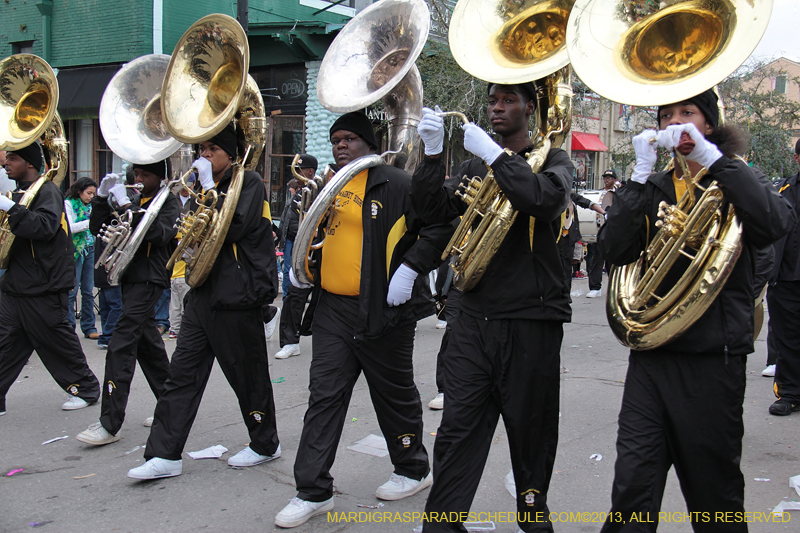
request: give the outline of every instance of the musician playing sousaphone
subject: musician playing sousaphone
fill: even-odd
[[[105,363],[100,420],[79,434],[76,439],[90,445],[105,445],[119,440],[132,380],[138,362],[156,399],[160,397],[165,382],[168,377],[169,359],[155,320],[155,307],[164,289],[170,286],[170,273],[165,267],[174,247],[173,242],[177,232],[173,225],[181,209],[177,197],[169,193],[121,277],[123,302],[122,313],[109,340]],[[118,183],[115,175],[106,176],[101,182],[98,193],[92,201],[91,227],[96,234],[104,224],[111,225],[117,215],[123,219],[131,212],[130,232],[135,231],[169,174],[166,159],[148,164],[133,164],[134,181],[142,186],[140,193],[131,200],[125,185]],[[146,420],[144,425],[149,425],[152,420]]]
[[[71,397],[61,406],[65,411],[85,408],[99,399],[99,385],[88,365],[75,329],[67,320],[68,293],[76,284],[71,238],[64,212],[64,197],[59,187],[50,180],[45,181],[30,204],[26,206],[19,203],[25,191],[40,177],[43,159],[39,144],[33,141],[26,146],[7,151],[5,168],[9,178],[17,182],[18,189],[11,198],[0,196],[0,211],[7,213],[10,230],[15,239],[8,256],[8,269],[0,280],[2,295],[0,299],[0,415],[6,414],[6,394],[35,349],[45,367],[59,385]]]
[[[572,317],[557,241],[572,182],[573,166],[567,153],[559,148],[551,148],[540,171],[535,172],[526,160],[533,148],[528,124],[537,107],[535,83],[487,84],[487,113],[498,142],[475,124],[464,125],[464,148],[477,156],[463,163],[455,175],[463,179],[445,181],[446,168],[442,156],[444,133],[443,119],[427,108],[417,130],[425,144],[425,158],[412,176],[412,198],[416,209],[427,223],[448,223],[464,213],[467,205],[456,195],[457,186],[475,176],[484,177],[491,167],[495,181],[519,213],[480,281],[462,296],[460,314],[452,329],[444,357],[445,408],[434,446],[434,481],[425,512],[458,517],[453,521],[425,522],[423,532],[466,531],[461,521],[470,509],[488,455],[498,418],[502,414],[507,431],[516,486],[518,521],[523,531],[553,531],[548,519],[535,524],[534,516],[548,517],[547,495],[558,441],[560,352],[564,324]]]
[[[687,182],[705,168],[708,173],[699,181],[705,188],[715,179],[724,194],[723,210],[733,208],[743,227],[741,253],[728,279],[712,303],[693,325],[654,349],[631,349],[620,415],[611,512],[603,532],[645,530],[629,521],[632,513],[646,513],[657,518],[669,468],[674,465],[690,513],[699,513],[693,523],[694,531],[748,531],[745,522],[727,523],[715,520],[715,513],[744,513],[744,481],[740,468],[744,427],[742,418],[747,354],[753,353],[754,265],[756,250],[776,241],[794,224],[795,214],[766,178],[737,157],[747,146],[741,130],[721,122],[717,95],[710,89],[692,98],[658,107],[658,130],[647,130],[633,138],[636,161],[631,181],[618,191],[597,239],[603,254],[615,268],[636,261],[656,234],[660,202],[674,206],[687,189]],[[657,145],[685,156],[690,176],[679,168],[654,173]],[[675,263],[661,286],[675,286],[688,261]]]
[[[421,400],[413,377],[413,350],[416,321],[434,313],[435,307],[424,275],[435,267],[448,238],[445,227],[425,227],[411,206],[409,175],[393,166],[382,164],[360,171],[337,196],[322,253],[319,281],[321,293],[313,316],[312,353],[309,382],[309,401],[294,467],[298,496],[279,512],[274,523],[283,528],[295,527],[334,508],[333,479],[330,473],[354,385],[362,371],[370,390],[376,416],[387,445],[394,473],[376,490],[376,498],[392,501],[410,497],[431,485],[430,465],[422,437],[423,427]],[[359,111],[340,116],[329,129],[333,156],[340,168],[375,155],[378,145],[370,119]],[[290,270],[295,286],[300,285]]]
[[[188,291],[176,349],[172,356],[168,379],[155,409],[153,426],[145,450],[146,464],[128,471],[128,478],[152,479],[181,475],[182,469],[181,456],[215,360],[219,365],[238,398],[242,416],[249,433],[251,444],[227,460],[230,466],[241,467],[252,466],[279,458],[281,454],[276,427],[274,402],[269,374],[261,307],[272,302],[277,293],[277,270],[266,189],[258,173],[244,170],[242,189],[223,245],[205,282]],[[229,123],[221,132],[209,139],[199,143],[199,159],[192,163],[198,174],[197,180],[202,191],[218,191],[218,205],[227,200],[224,196],[230,189],[238,153],[237,134],[233,123]],[[193,196],[193,211],[198,207]]]

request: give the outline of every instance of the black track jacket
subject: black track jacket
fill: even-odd
[[[567,322],[571,320],[571,312],[561,259],[556,243],[561,229],[560,215],[566,208],[572,184],[573,166],[566,152],[560,149],[551,149],[540,173],[533,173],[525,158],[532,146],[515,155],[502,154],[491,167],[498,185],[519,213],[496,254],[489,264],[483,277],[473,289],[465,293],[461,301],[461,309],[471,316],[489,319],[521,318]],[[430,223],[446,223],[463,214],[468,206],[455,193],[460,180],[450,180],[444,184],[445,168],[442,159],[426,157],[415,171],[412,184],[412,196],[415,206],[423,220]],[[489,170],[481,158],[474,158],[462,164],[457,174],[463,183],[475,176],[484,177]]]
[[[174,226],[180,212],[180,203],[174,195],[169,193],[155,220],[151,224],[122,277],[121,283],[152,283],[167,288],[170,284],[171,271],[167,270],[166,265],[174,249],[174,239],[177,233]],[[107,197],[95,196],[92,200],[92,211],[90,219],[90,231],[94,234],[98,233],[102,224],[110,224],[113,219],[112,210]],[[118,213],[122,214],[129,208],[134,212],[131,232],[135,230],[153,199],[141,205],[136,205],[142,200],[137,196],[130,205],[118,208]]]
[[[732,204],[743,227],[742,252],[729,278],[717,297],[702,317],[685,332],[667,344],[651,351],[743,355],[753,352],[754,276],[757,249],[767,246],[786,234],[795,222],[795,214],[786,200],[781,197],[763,174],[750,168],[741,160],[723,156],[711,166],[700,185],[707,186],[713,180],[717,180],[723,192],[726,203]],[[651,175],[644,185],[632,181],[616,191],[614,202],[609,208],[606,222],[600,229],[598,240],[604,257],[613,265],[624,265],[636,261],[656,232],[658,205],[662,200],[673,206],[677,201],[670,170]],[[677,263],[664,283],[674,282],[682,273]]]
[[[775,252],[775,262],[770,281],[800,281],[800,227],[795,223],[788,234],[774,244]],[[800,174],[795,174],[790,177],[779,181],[775,186],[782,195],[792,206],[796,210],[800,205],[800,187],[798,183]]]
[[[399,325],[415,321],[435,313],[435,304],[432,298],[426,275],[441,264],[441,255],[452,231],[449,226],[435,225],[430,226],[424,225],[413,209],[410,193],[411,187],[410,175],[401,170],[388,165],[369,168],[362,211],[363,236],[358,319],[353,333],[356,338],[376,337]],[[410,300],[400,306],[389,307],[387,300],[389,283],[396,270],[404,262],[418,273]]]
[[[190,292],[213,309],[248,309],[270,304],[277,294],[278,278],[271,219],[267,217],[268,198],[264,183],[259,174],[251,171],[244,171],[242,190],[221,250],[205,282],[199,287],[193,287]],[[222,207],[232,176],[232,166],[215,187],[219,195],[218,208]],[[196,203],[192,198],[192,211],[196,211]]]
[[[19,296],[36,296],[44,294],[71,290],[76,283],[72,238],[64,218],[64,196],[61,190],[50,181],[46,181],[28,208],[17,204],[8,211],[9,228],[16,238],[9,252],[9,265],[7,271],[0,280],[0,285],[3,293]],[[20,202],[23,192],[13,193],[13,201]]]

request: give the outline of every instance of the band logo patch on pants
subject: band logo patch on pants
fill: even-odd
[[[66,389],[67,392],[75,396],[77,396],[79,391],[78,389],[78,385],[76,384],[70,384]]]
[[[535,496],[540,492],[535,489],[530,489],[520,494],[524,496],[524,500],[526,505],[532,507],[535,503]]]
[[[116,386],[113,381],[109,380],[107,384],[108,394],[111,395]]]
[[[264,416],[264,412],[254,411],[249,414],[252,415],[256,422],[261,423],[262,421],[262,417]]]
[[[401,441],[402,444],[404,448],[409,448],[411,444],[412,440],[412,438],[416,436],[415,434],[405,434],[398,437]]]

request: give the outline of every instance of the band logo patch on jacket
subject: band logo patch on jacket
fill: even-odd
[[[377,218],[379,208],[383,208],[383,206],[380,202],[376,200],[372,200],[371,205],[371,216],[374,220],[375,219]]]

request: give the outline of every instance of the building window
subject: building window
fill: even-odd
[[[775,94],[786,94],[787,90],[787,77],[784,75],[780,75],[775,78]]]
[[[24,41],[22,42],[12,43],[12,54],[33,54],[33,41]]]
[[[270,126],[267,158],[269,171],[268,175],[269,181],[269,199],[271,212],[275,218],[279,217],[288,198],[287,182],[293,178],[290,169],[290,165],[295,154],[304,153],[305,139],[305,116],[280,115],[272,117]]]
[[[339,1],[335,0],[331,1],[327,0],[299,0],[300,5],[313,8],[319,10],[325,9],[325,12],[335,14],[343,15],[352,17],[355,16],[355,0],[347,0]]]

